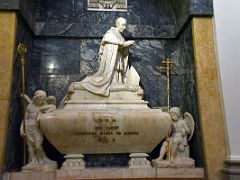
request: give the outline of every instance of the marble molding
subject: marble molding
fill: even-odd
[[[194,45],[194,49],[196,72],[197,83],[199,104],[199,108],[202,130],[203,141],[204,149],[205,163],[207,175],[208,179],[213,180],[218,180],[223,179],[220,169],[223,167],[225,159],[227,155],[227,143],[222,106],[220,90],[218,71],[215,46],[213,24],[213,18],[200,18],[193,18],[192,22]]]
[[[13,68],[14,53],[15,49],[16,37],[16,25],[17,21],[16,14],[15,12],[8,12],[0,11],[0,50],[0,68],[1,66],[0,73],[0,112],[1,116],[0,117],[0,125],[1,123],[0,130],[0,175],[2,171],[4,157],[6,140],[7,134],[8,121],[9,113],[9,108],[11,95],[11,91]]]

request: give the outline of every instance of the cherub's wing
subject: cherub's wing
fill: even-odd
[[[195,124],[194,120],[191,114],[187,112],[185,112],[184,115],[184,119],[186,122],[190,130],[190,134],[188,138],[188,141],[190,141],[192,137],[194,132]]]

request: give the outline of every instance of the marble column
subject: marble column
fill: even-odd
[[[224,179],[221,169],[224,165],[224,161],[227,154],[228,147],[226,135],[226,131],[224,119],[224,114],[222,108],[221,90],[220,89],[218,64],[216,54],[216,50],[213,25],[213,19],[210,17],[194,17],[192,23],[193,34],[194,48],[194,53],[196,70],[196,74],[198,94],[200,116],[201,122],[203,141],[204,149],[205,167],[205,171],[208,179],[213,180],[219,180]]]
[[[16,39],[16,31],[17,17],[15,12],[1,11],[0,12],[0,175],[1,175],[3,167],[4,156],[5,150],[8,123],[9,111],[10,102],[12,89],[11,86],[12,86],[13,72],[13,62],[15,53]]]

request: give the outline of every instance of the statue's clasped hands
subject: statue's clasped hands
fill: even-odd
[[[129,41],[124,42],[123,46],[126,47],[128,47],[134,44],[136,42],[132,40],[127,40]]]

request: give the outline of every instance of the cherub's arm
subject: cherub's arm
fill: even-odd
[[[22,98],[28,102],[29,104],[33,102],[32,101],[26,94],[21,94],[21,98]]]
[[[25,112],[24,117],[24,118],[21,123],[20,130],[20,135],[23,137],[26,135],[25,130],[24,124],[26,119],[27,119],[29,115],[28,108],[28,106]]]
[[[50,112],[54,110],[56,110],[56,106],[54,105],[44,105],[44,106],[40,108],[40,111],[44,113],[46,112]]]

